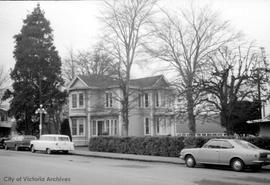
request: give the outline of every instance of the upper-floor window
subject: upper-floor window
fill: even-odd
[[[149,97],[148,93],[145,93],[144,96],[144,105],[145,107],[149,107]]]
[[[84,105],[84,98],[83,93],[79,93],[79,107],[83,107]]]
[[[140,94],[138,94],[138,107],[142,107],[142,95]]]
[[[77,106],[77,94],[72,94],[72,108],[76,108]]]
[[[160,106],[159,93],[157,91],[155,94],[155,106],[158,107]]]
[[[106,92],[105,97],[106,95],[105,100],[105,106],[108,107],[112,107],[113,103],[113,99],[112,92]]]
[[[76,93],[72,94],[72,108],[84,107],[84,94],[82,93]]]

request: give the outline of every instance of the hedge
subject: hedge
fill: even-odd
[[[158,156],[175,157],[179,157],[180,152],[183,148],[187,148],[200,147],[214,137],[188,137],[184,138],[184,137],[159,136],[151,137],[121,137],[103,136],[98,137],[94,137],[90,139],[89,146],[90,151],[106,152],[121,153],[131,154],[146,155]],[[245,137],[240,139],[242,139],[247,141],[263,149],[270,150],[270,137]],[[221,137],[224,138],[234,138],[232,137]]]
[[[104,136],[99,137],[95,137],[90,139],[89,146],[89,151],[107,152],[122,153],[133,154],[144,155],[161,156],[178,157],[181,151],[184,147],[184,137],[172,137],[168,136],[160,137],[120,137]]]

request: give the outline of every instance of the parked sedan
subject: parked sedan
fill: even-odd
[[[44,151],[48,154],[51,154],[52,152],[61,151],[65,153],[67,153],[72,150],[74,150],[74,146],[73,142],[70,141],[69,137],[65,135],[60,135],[49,134],[45,135],[41,135],[40,139],[35,141],[31,141],[30,145],[31,149],[32,152],[39,151]]]
[[[245,169],[245,167],[250,167],[254,170],[259,170],[264,165],[270,164],[270,151],[261,149],[254,145],[248,142],[243,140],[233,139],[211,139],[205,144],[200,148],[183,149],[180,154],[180,158],[186,161],[185,162],[187,167],[193,167],[197,164],[208,164],[227,165],[231,166],[233,170],[237,171],[241,171]]]
[[[4,141],[4,146],[6,150],[13,148],[14,149],[17,151],[21,149],[28,149],[29,151],[30,147],[30,141],[35,140],[36,140],[36,137],[31,135],[19,135],[11,137],[11,139]]]

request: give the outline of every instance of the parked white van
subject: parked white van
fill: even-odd
[[[31,152],[40,151],[44,151],[48,154],[51,154],[52,152],[59,151],[64,151],[62,152],[67,153],[70,151],[74,150],[74,143],[70,141],[69,137],[65,135],[45,134],[47,135],[41,135],[40,139],[31,141],[30,144]]]

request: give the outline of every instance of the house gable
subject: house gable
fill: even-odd
[[[155,83],[153,86],[153,88],[166,88],[170,87],[169,83],[164,79],[164,76],[161,76]]]
[[[75,79],[71,84],[69,87],[69,89],[81,89],[88,88],[87,84],[84,83],[81,79],[77,77],[76,79],[75,77]]]

